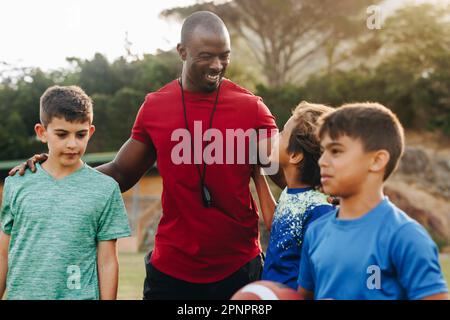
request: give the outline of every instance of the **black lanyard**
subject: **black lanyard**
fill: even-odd
[[[194,163],[197,169],[200,178],[202,197],[203,202],[204,206],[208,208],[212,206],[212,198],[210,192],[205,184],[206,168],[206,163],[204,159],[203,160],[203,171],[201,174],[199,165],[195,163],[195,158]],[[191,134],[188,126],[187,115],[182,80],[183,79],[179,78],[179,82],[181,90],[182,102],[184,113],[184,117],[186,130],[190,133],[191,137],[190,142],[191,140],[191,149],[193,153],[193,157],[195,157],[195,153],[192,134]],[[218,100],[220,88],[222,82],[220,82],[218,87],[214,104],[213,109],[211,113],[209,125],[209,129],[208,130],[212,128],[212,123],[214,114],[217,107]]]

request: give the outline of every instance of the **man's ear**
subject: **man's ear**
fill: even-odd
[[[93,125],[91,125],[89,129],[89,139],[91,138],[95,131],[95,126]]]
[[[186,49],[186,48],[183,44],[179,43],[177,45],[177,51],[182,61],[185,61],[186,59],[187,54]]]
[[[289,156],[289,162],[292,164],[297,165],[303,160],[304,156],[302,152],[294,152],[296,153],[291,153]]]
[[[370,164],[369,170],[373,172],[375,172],[384,171],[390,159],[390,155],[388,151],[383,149],[384,150],[379,150],[375,152],[374,152],[371,165]]]
[[[47,131],[45,127],[41,123],[37,123],[34,128],[37,138],[43,143],[47,143]]]

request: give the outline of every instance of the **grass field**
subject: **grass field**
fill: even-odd
[[[441,258],[441,264],[444,274],[447,283],[447,287],[449,287],[450,289],[450,257],[448,256],[445,258]]]
[[[123,300],[141,300],[142,298],[143,283],[145,278],[145,274],[144,259],[145,253],[119,253],[119,278],[118,299]]]
[[[125,300],[138,300],[142,299],[142,294],[143,282],[145,277],[144,260],[144,253],[138,253],[134,254],[126,253],[120,253],[119,258],[120,265],[119,282],[118,299]],[[441,257],[441,264],[448,286],[450,286],[450,257]]]

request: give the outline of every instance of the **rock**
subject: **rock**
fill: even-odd
[[[429,204],[432,203],[438,206],[442,202],[437,203],[433,196],[411,185],[406,185],[398,182],[396,183],[388,183],[384,190],[385,195],[387,195],[392,202],[412,218],[417,221],[427,229],[434,238],[434,239],[440,246],[446,243],[450,243],[450,224],[447,217],[442,212],[438,212],[434,206]]]
[[[430,160],[428,156],[422,149],[411,147],[406,147],[402,158],[399,165],[399,171],[406,174],[415,174],[422,173],[426,172],[430,164]]]

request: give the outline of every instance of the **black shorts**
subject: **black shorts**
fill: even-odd
[[[156,269],[150,262],[151,252],[145,256],[146,278],[144,282],[143,299],[146,300],[229,300],[234,293],[247,284],[254,281],[260,280],[263,268],[263,261],[264,259],[262,254],[256,257],[230,276],[220,281],[211,283],[193,283],[174,278]]]

